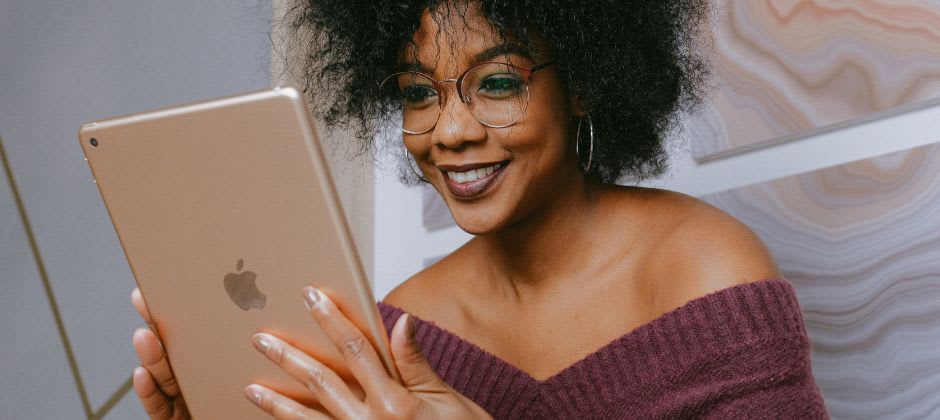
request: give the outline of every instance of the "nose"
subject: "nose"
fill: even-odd
[[[432,132],[431,140],[437,146],[453,149],[458,149],[464,146],[469,142],[479,142],[484,140],[486,136],[486,127],[479,122],[465,103],[460,100],[455,86],[445,94],[444,101],[438,120]]]

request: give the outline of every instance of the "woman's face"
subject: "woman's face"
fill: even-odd
[[[481,124],[467,106],[457,98],[454,83],[443,83],[445,101],[435,127],[425,134],[404,134],[404,143],[426,178],[444,199],[458,225],[467,232],[479,235],[497,231],[564,200],[571,187],[583,181],[574,151],[572,139],[578,121],[574,106],[553,65],[531,74],[528,107],[520,120],[506,128],[494,128]],[[444,24],[451,26],[442,30],[427,11],[415,36],[416,50],[408,50],[401,56],[405,68],[415,64],[437,80],[456,78],[467,69],[481,61],[505,62],[528,68],[551,61],[546,55],[532,57],[499,37],[487,20],[471,7],[464,13],[445,13]]]

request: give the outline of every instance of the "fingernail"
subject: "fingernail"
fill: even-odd
[[[321,298],[319,294],[320,292],[316,289],[311,286],[306,286],[304,289],[305,304],[308,311],[312,309],[314,305],[319,302]]]
[[[406,316],[406,328],[407,336],[413,340],[414,340],[415,332],[415,324],[413,318],[413,317],[406,313],[404,316]]]
[[[263,352],[267,350],[271,344],[271,338],[266,334],[262,333],[258,333],[253,336],[252,341],[253,345],[260,351]]]
[[[136,328],[132,335],[132,344],[136,343],[139,339],[138,339],[135,337],[141,336],[143,329],[141,328]]]
[[[419,344],[415,337],[416,329],[414,318],[410,314],[406,313],[402,316],[406,317],[405,323],[406,333],[406,337],[412,346],[413,346],[420,351],[421,347],[420,342]]]
[[[253,403],[260,406],[261,395],[261,391],[254,385],[249,385],[245,390],[245,396]]]

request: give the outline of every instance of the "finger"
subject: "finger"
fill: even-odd
[[[351,372],[369,396],[384,396],[383,391],[389,390],[389,385],[394,382],[390,377],[371,343],[361,332],[338,308],[326,295],[311,286],[307,286],[304,290],[305,301],[313,317],[335,346],[339,349]]]
[[[132,380],[135,391],[145,410],[151,419],[169,419],[172,414],[172,406],[170,401],[158,388],[150,374],[143,367],[136,367],[133,373]]]
[[[260,408],[264,411],[277,419],[286,420],[321,419],[331,419],[324,414],[304,406],[274,391],[259,385],[253,384],[245,388],[245,395],[248,400]]]
[[[393,327],[390,339],[391,352],[404,384],[409,390],[421,392],[438,392],[447,390],[447,386],[430,366],[414,337],[414,319],[407,313],[400,316]]]
[[[266,333],[259,333],[253,337],[252,342],[255,348],[280,367],[293,378],[297,380],[312,392],[322,406],[334,416],[338,418],[362,418],[362,402],[356,397],[345,383],[335,372],[298,349],[278,338]]]
[[[161,392],[171,399],[179,397],[180,391],[178,384],[162,349],[154,334],[149,330],[141,328],[136,330],[133,335],[132,341],[142,365],[150,374]]]
[[[152,326],[152,320],[148,309],[143,299],[139,289],[135,287],[131,294],[131,301],[133,305],[138,313],[144,320],[147,324]]]

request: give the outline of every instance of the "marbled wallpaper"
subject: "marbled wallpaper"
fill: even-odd
[[[784,141],[810,133],[935,102],[940,98],[940,0],[729,0],[720,2],[713,18],[714,47],[712,53],[715,86],[707,106],[690,120],[689,127],[693,153],[697,159],[704,160],[769,143]]]
[[[702,197],[748,224],[772,250],[783,272],[797,290],[812,341],[813,369],[833,418],[874,418],[909,419],[940,418],[940,237],[940,144],[935,144]]]

